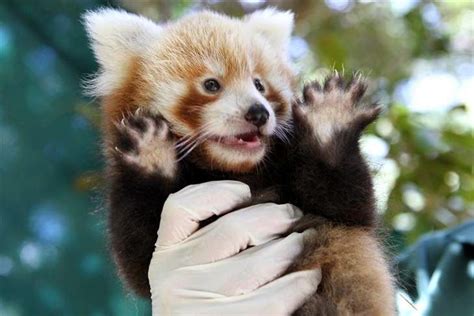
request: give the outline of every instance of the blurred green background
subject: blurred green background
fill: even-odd
[[[206,7],[239,16],[270,4],[296,13],[296,26],[290,54],[301,70],[303,81],[321,77],[333,68],[347,71],[360,70],[371,78],[372,94],[387,106],[387,111],[364,138],[362,145],[374,171],[380,211],[391,233],[390,248],[396,254],[424,233],[453,226],[474,216],[474,183],[473,170],[474,148],[474,3],[469,0],[449,0],[441,2],[414,0],[357,1],[353,0],[249,1],[79,0],[0,0],[0,315],[140,315],[150,313],[147,303],[128,294],[117,279],[106,248],[104,211],[100,193],[102,182],[99,130],[100,119],[97,101],[83,97],[81,81],[97,69],[79,18],[85,10],[105,6],[121,7],[163,21]]]

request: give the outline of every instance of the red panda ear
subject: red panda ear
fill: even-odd
[[[294,25],[294,14],[290,11],[280,11],[274,8],[268,8],[266,9],[256,11],[244,17],[244,21],[248,24],[253,31],[261,35],[268,40],[271,45],[278,50],[287,53],[290,40]]]
[[[105,8],[86,12],[82,18],[96,58],[101,67],[101,70],[98,77],[93,80],[92,94],[99,95],[103,95],[115,88],[122,75],[126,70],[127,64],[133,56],[139,56],[143,50],[147,48],[149,43],[160,37],[162,27],[148,19],[137,15],[128,13],[122,10]]]

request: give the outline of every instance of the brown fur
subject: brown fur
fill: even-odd
[[[322,280],[317,292],[296,314],[300,316],[321,315],[394,315],[394,299],[392,282],[386,282],[392,279],[390,272],[386,264],[386,260],[374,230],[367,228],[347,227],[333,224],[322,218],[315,218],[310,215],[300,221],[300,225],[313,227],[312,234],[305,239],[305,249],[301,258],[289,271],[296,271],[320,267],[322,271]],[[327,297],[331,297],[331,301],[328,305]]]
[[[274,107],[275,114],[278,118],[285,119],[288,114],[290,111],[288,107],[290,106],[272,86],[269,86],[265,95],[266,98],[271,102]]]
[[[188,88],[188,93],[179,100],[178,101],[175,108],[173,110],[173,115],[179,120],[185,124],[187,124],[190,129],[197,130],[202,124],[201,116],[202,112],[202,107],[206,106],[217,99],[219,95],[205,95],[196,90],[193,86]]]

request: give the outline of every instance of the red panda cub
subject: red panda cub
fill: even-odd
[[[147,270],[153,252],[162,206],[168,195],[188,185],[222,179],[242,181],[250,186],[256,202],[292,203],[306,214],[294,230],[314,229],[313,235],[305,241],[305,253],[293,264],[292,271],[321,266],[322,280],[317,293],[297,311],[296,315],[395,315],[394,292],[389,268],[376,235],[377,224],[371,175],[359,149],[358,140],[364,128],[376,118],[380,110],[379,106],[361,103],[366,86],[358,76],[346,82],[337,74],[332,74],[321,84],[314,82],[304,87],[301,100],[297,98],[297,80],[287,55],[293,24],[293,14],[272,9],[258,11],[239,19],[208,11],[194,13],[162,26],[142,17],[111,8],[86,13],[84,20],[100,70],[89,86],[93,95],[101,98],[104,123],[103,132],[107,170],[109,210],[108,217],[109,242],[119,273],[129,288],[141,296],[150,297]]]

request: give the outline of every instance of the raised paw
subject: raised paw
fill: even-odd
[[[351,80],[347,82],[337,73],[333,73],[326,79],[322,85],[315,81],[304,87],[303,94],[303,104],[299,105],[295,107],[295,115],[307,123],[320,143],[327,143],[334,139],[342,131],[359,133],[379,115],[381,107],[375,103],[369,104],[365,104],[362,100],[367,88],[366,82],[359,76],[354,76]]]
[[[176,167],[176,152],[173,138],[169,130],[167,123],[159,116],[154,115],[138,110],[134,114],[122,119],[120,122],[114,123],[118,133],[116,140],[113,145],[113,149],[124,162],[137,167],[148,173],[161,172],[163,175],[171,177],[174,175]]]

